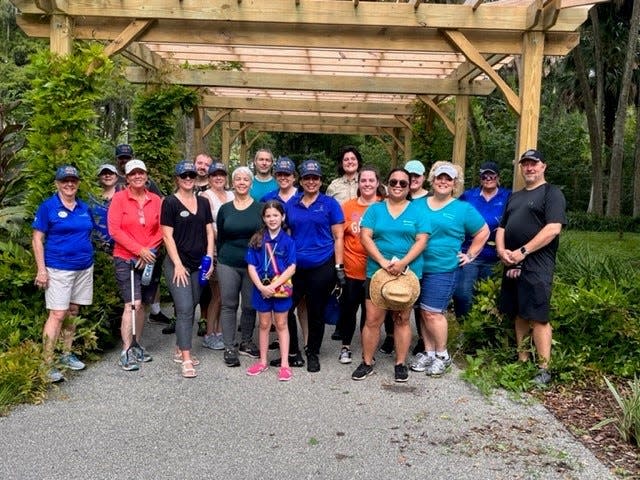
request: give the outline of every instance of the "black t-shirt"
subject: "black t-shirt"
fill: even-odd
[[[197,209],[195,214],[191,213],[180,201],[175,195],[170,195],[163,200],[161,211],[160,225],[173,227],[173,236],[181,262],[188,270],[193,271],[199,268],[202,256],[206,255],[207,242],[206,229],[206,224],[214,224],[208,200],[203,197],[197,196]]]
[[[566,200],[560,189],[555,186],[546,183],[532,190],[523,189],[512,194],[508,201],[499,226],[505,229],[505,248],[509,250],[517,250],[528,242],[546,225],[550,223],[559,223],[566,226]],[[526,270],[544,271],[552,273],[555,265],[555,259],[560,237],[556,236],[549,244],[527,256],[523,266]]]

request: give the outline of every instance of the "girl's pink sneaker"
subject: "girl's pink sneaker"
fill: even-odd
[[[281,381],[287,381],[291,380],[292,376],[292,371],[290,368],[286,367],[281,367],[279,370],[278,376],[278,380]]]
[[[268,365],[257,362],[247,368],[246,373],[250,376],[256,376],[262,373],[268,369]]]

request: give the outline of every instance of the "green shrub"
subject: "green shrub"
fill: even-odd
[[[636,375],[633,380],[628,382],[629,390],[626,394],[619,391],[613,383],[606,377],[604,378],[608,388],[616,401],[620,409],[619,413],[616,417],[604,420],[593,427],[593,429],[598,429],[613,422],[622,439],[637,446],[640,446],[640,383]]]
[[[27,341],[12,347],[8,350],[0,353],[0,415],[5,415],[11,406],[20,403],[36,403],[44,399],[49,385],[47,373],[42,361],[42,352],[40,343]]]
[[[640,233],[640,217],[623,216],[615,217],[608,217],[580,211],[572,211],[568,213],[568,226],[569,230],[603,232],[631,232]]]

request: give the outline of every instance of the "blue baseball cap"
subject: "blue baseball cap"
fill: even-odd
[[[133,151],[132,147],[128,144],[120,144],[116,146],[115,151],[115,157],[118,158],[124,157],[133,158]]]
[[[80,179],[80,177],[77,168],[70,165],[64,165],[59,167],[56,171],[55,180],[58,181],[62,180],[66,178],[71,178]]]
[[[303,162],[299,168],[301,178],[309,175],[313,175],[317,176],[322,177],[322,173],[320,164],[317,160],[313,159],[308,159]]]
[[[424,175],[426,169],[423,163],[418,160],[410,160],[404,165],[404,169],[411,174],[420,175]]]
[[[223,172],[226,176],[227,172],[226,166],[223,163],[219,162],[215,162],[211,164],[208,170],[208,175],[212,175],[218,172]]]
[[[189,161],[184,160],[178,163],[175,168],[175,176],[179,176],[185,173],[197,173],[195,167],[194,163]]]
[[[525,160],[533,160],[537,162],[541,162],[544,163],[544,160],[542,155],[539,151],[534,149],[530,149],[530,150],[525,151],[520,158],[519,163]]]
[[[482,174],[488,172],[499,174],[499,167],[497,163],[490,161],[486,162],[485,162],[480,165],[479,173]]]
[[[274,174],[280,173],[293,174],[295,173],[295,164],[290,158],[286,157],[279,157],[276,161],[274,167]]]

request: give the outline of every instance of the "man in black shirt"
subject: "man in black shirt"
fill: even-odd
[[[566,201],[560,189],[547,183],[545,179],[546,163],[538,150],[526,150],[518,162],[525,181],[525,188],[512,194],[506,206],[504,214],[496,233],[496,244],[498,256],[505,266],[503,275],[500,299],[500,311],[515,319],[515,327],[519,361],[528,361],[529,352],[522,344],[526,337],[530,335],[536,348],[539,370],[534,380],[537,384],[546,384],[552,379],[547,367],[551,356],[552,331],[549,318],[551,291],[556,256],[561,229],[566,223]]]

